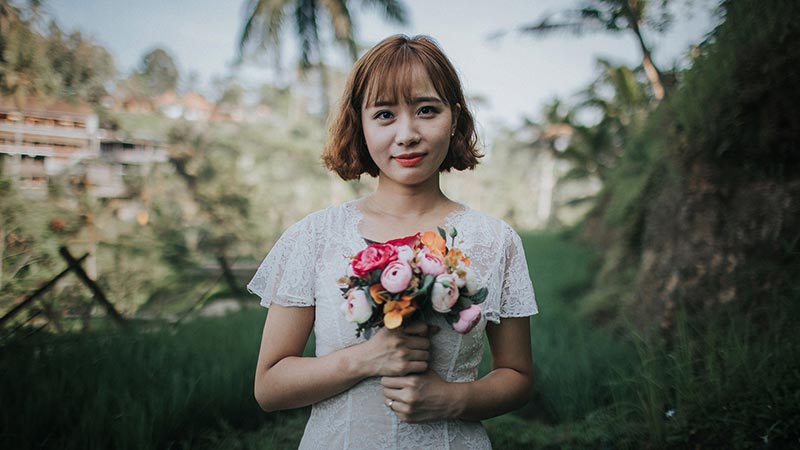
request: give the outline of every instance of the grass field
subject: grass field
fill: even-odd
[[[589,250],[552,234],[531,234],[522,236],[541,313],[532,318],[532,340],[537,388],[529,404],[520,411],[484,422],[496,449],[667,448],[788,448],[798,443],[800,424],[796,406],[800,400],[800,353],[790,338],[791,317],[797,317],[797,302],[791,302],[780,315],[768,310],[748,321],[734,311],[701,328],[680,320],[677,342],[670,345],[631,333],[616,337],[577,318],[577,302],[592,278],[593,256]],[[252,397],[253,373],[265,311],[255,306],[221,318],[197,318],[174,329],[166,324],[138,328],[135,332],[99,331],[81,334],[39,335],[0,346],[1,449],[296,449],[309,409],[269,414],[261,412]]]

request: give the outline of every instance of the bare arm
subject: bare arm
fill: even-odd
[[[256,372],[254,392],[259,405],[266,411],[272,411],[307,406],[343,392],[367,377],[393,374],[397,375],[421,372],[427,369],[429,341],[427,337],[428,329],[423,323],[403,330],[381,330],[368,341],[335,351],[322,357],[302,357],[303,350],[313,327],[315,307],[286,307],[273,303],[270,307],[263,331]]]
[[[455,383],[445,382],[431,370],[423,374],[400,377],[384,377],[382,381],[387,402],[403,421],[414,422],[448,419],[481,420],[497,416],[521,407],[528,401],[533,383],[529,317],[516,318],[504,318],[500,324],[489,323],[486,328],[491,350],[493,370],[484,377],[473,382]]]

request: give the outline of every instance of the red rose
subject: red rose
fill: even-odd
[[[386,242],[386,244],[390,244],[398,247],[403,246],[407,246],[414,249],[419,242],[420,237],[420,233],[415,233],[417,234],[405,237],[391,240]]]
[[[361,277],[376,269],[382,269],[390,262],[397,258],[397,251],[395,245],[388,244],[371,244],[366,248],[358,253],[354,258],[351,264],[353,272],[356,276]]]

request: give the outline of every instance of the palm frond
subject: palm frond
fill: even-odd
[[[354,26],[349,9],[348,9],[346,0],[320,0],[328,13],[333,26],[335,41],[347,47],[348,52],[353,62],[357,57],[357,48],[354,37]]]
[[[555,22],[550,18],[546,18],[537,23],[519,26],[517,30],[522,33],[533,35],[545,35],[557,32],[568,32],[577,35],[583,35],[588,31],[589,27],[587,23],[582,21],[564,22]]]
[[[300,40],[301,53],[299,63],[299,71],[304,72],[312,66],[313,54],[314,49],[318,47],[318,40],[316,14],[316,5],[314,0],[301,0],[296,2],[295,15],[295,23],[297,35]]]
[[[237,63],[241,63],[245,58],[248,45],[252,45],[261,50],[270,50],[274,53],[276,61],[279,65],[280,57],[280,38],[287,4],[287,0],[250,0],[246,8],[245,22],[239,39]]]
[[[409,15],[404,3],[398,0],[362,0],[362,5],[368,7],[376,8],[382,11],[385,19],[400,25],[407,25],[409,22]]]

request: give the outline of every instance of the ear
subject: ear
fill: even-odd
[[[453,106],[452,110],[452,114],[451,135],[455,134],[454,133],[458,123],[458,119],[462,108],[460,104],[461,103],[457,103]]]

